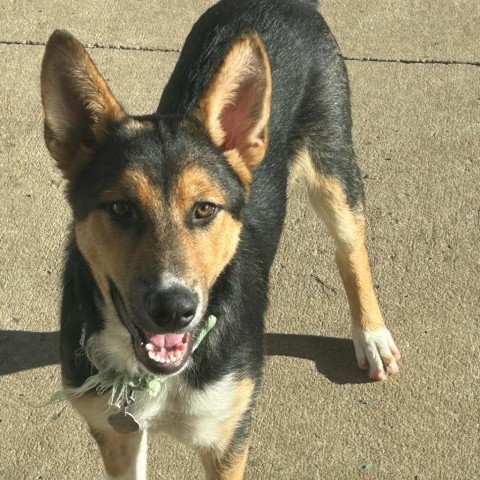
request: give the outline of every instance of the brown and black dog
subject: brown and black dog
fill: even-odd
[[[65,267],[61,325],[62,382],[72,393],[71,402],[86,420],[99,446],[109,479],[144,479],[146,475],[146,431],[153,428],[167,431],[199,452],[208,479],[231,480],[243,478],[249,443],[250,417],[261,384],[263,359],[263,320],[267,302],[268,278],[284,222],[288,174],[295,169],[304,177],[314,209],[325,222],[335,241],[337,262],[351,309],[353,339],[359,366],[379,381],[397,372],[398,349],[384,323],[373,288],[365,241],[364,188],[352,145],[349,88],[345,65],[334,38],[318,11],[315,0],[223,0],[205,13],[190,32],[176,67],[164,91],[156,114],[131,117],[116,100],[83,46],[66,31],[55,31],[48,41],[42,67],[41,84],[47,147],[68,181],[67,196],[74,216]]]

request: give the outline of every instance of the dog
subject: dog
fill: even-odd
[[[100,450],[108,479],[146,479],[146,430],[163,430],[198,451],[208,480],[242,480],[248,455],[251,415],[260,391],[263,362],[263,336],[269,274],[284,223],[289,172],[302,176],[315,212],[323,219],[335,241],[337,263],[351,310],[353,340],[358,363],[376,381],[398,372],[399,352],[384,322],[374,291],[365,240],[364,187],[352,144],[349,84],[345,65],[335,39],[317,9],[317,2],[309,0],[223,0],[208,10],[192,28],[154,115],[130,116],[117,101],[82,44],[66,31],[54,31],[47,44],[42,65],[41,84],[46,146],[68,182],[66,194],[73,216],[65,263],[61,317],[61,361],[64,395],[85,420]]]

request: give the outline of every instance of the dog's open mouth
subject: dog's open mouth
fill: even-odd
[[[147,359],[146,366],[155,373],[173,373],[181,368],[187,359],[190,352],[190,333],[184,333],[154,334],[143,332],[136,328],[137,332],[137,338],[134,338],[134,346],[137,357],[141,356],[140,360]]]
[[[130,318],[121,295],[114,283],[110,279],[110,293],[117,311],[118,316],[131,335],[134,349],[137,358],[147,369],[153,373],[166,375],[178,372],[186,363],[192,350],[191,334],[189,332],[183,333],[170,333],[162,334],[146,332],[133,322]]]

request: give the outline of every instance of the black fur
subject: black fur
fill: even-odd
[[[104,145],[95,152],[95,161],[88,165],[70,194],[75,220],[81,220],[97,207],[98,194],[128,165],[132,164],[144,170],[166,196],[173,179],[187,157],[185,151],[192,152],[228,194],[230,212],[243,223],[240,245],[234,258],[211,290],[208,313],[218,316],[218,323],[193,355],[193,366],[185,374],[193,386],[200,389],[227,374],[237,372],[239,378],[250,377],[260,384],[263,361],[263,319],[267,304],[268,278],[281,233],[285,215],[287,180],[290,163],[299,149],[310,145],[317,169],[340,180],[344,186],[351,208],[363,204],[363,185],[352,147],[348,78],[343,60],[334,38],[322,17],[316,12],[316,2],[295,0],[224,0],[207,11],[195,25],[188,37],[177,64],[164,91],[156,115],[138,118],[160,125],[155,131],[132,136],[119,125],[113,126]],[[273,81],[269,148],[262,163],[255,173],[250,197],[247,203],[245,193],[238,178],[226,162],[219,160],[220,153],[192,115],[201,97],[233,42],[242,32],[255,29],[265,42],[271,65]],[[67,254],[62,314],[62,359],[63,373],[68,384],[78,386],[91,374],[91,367],[85,359],[77,360],[75,354],[83,324],[90,333],[102,328],[103,322],[96,303],[102,301],[87,266],[72,239]],[[245,436],[249,426],[247,418],[238,431],[237,440]]]

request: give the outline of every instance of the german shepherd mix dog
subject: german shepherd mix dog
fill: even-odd
[[[288,173],[296,169],[303,176],[314,208],[336,240],[336,259],[349,301],[355,350],[360,369],[369,369],[370,378],[380,381],[397,372],[399,353],[384,323],[374,291],[365,242],[364,190],[352,143],[348,77],[338,46],[312,0],[224,0],[208,10],[193,27],[154,115],[130,116],[116,100],[81,43],[65,31],[55,31],[49,39],[43,61],[41,79],[46,145],[68,181],[67,195],[74,217],[66,260],[61,321],[61,352],[63,384],[73,405],[85,419],[101,451],[108,479],[146,479],[146,430],[163,429],[199,452],[208,479],[234,480],[243,478],[248,449],[251,417],[262,379],[264,315],[267,305],[268,277],[284,223]]]

